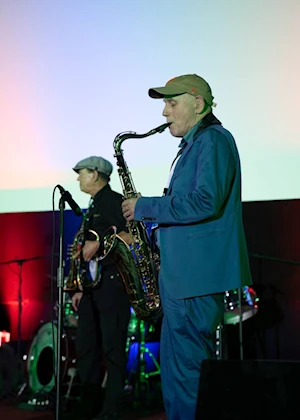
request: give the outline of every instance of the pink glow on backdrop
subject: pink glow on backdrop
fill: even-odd
[[[37,34],[31,34],[25,26],[25,32],[20,20],[15,22],[17,26],[11,26],[4,20],[0,19],[1,27],[1,38],[6,40],[1,44],[1,53],[2,57],[0,79],[1,93],[0,97],[1,131],[1,154],[6,157],[1,162],[1,172],[7,176],[0,177],[0,189],[15,189],[21,186],[32,187],[44,186],[53,181],[53,169],[47,162],[47,157],[44,139],[45,122],[43,108],[44,101],[38,82],[38,73],[35,65],[37,53],[30,42],[30,35],[34,38]],[[43,176],[40,175],[43,170]]]

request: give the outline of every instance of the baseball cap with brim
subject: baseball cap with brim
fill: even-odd
[[[149,96],[156,99],[160,98],[169,97],[180,95],[186,93],[195,96],[202,96],[208,105],[213,106],[213,97],[211,89],[208,83],[204,79],[199,76],[195,74],[189,74],[176,77],[168,81],[164,87],[157,87],[149,89]]]
[[[104,158],[96,156],[91,156],[82,160],[77,163],[73,170],[78,173],[80,169],[85,169],[95,170],[104,174],[108,176],[108,177],[111,175],[113,168],[112,164]]]

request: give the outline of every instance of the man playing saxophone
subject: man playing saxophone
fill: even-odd
[[[128,221],[151,221],[159,226],[158,232],[160,251],[159,287],[164,316],[162,326],[160,349],[161,376],[164,402],[168,420],[195,420],[200,373],[202,361],[214,357],[214,338],[217,326],[221,322],[224,311],[224,291],[251,284],[251,278],[242,218],[240,159],[234,139],[212,112],[213,98],[210,87],[204,79],[194,74],[189,74],[173,78],[163,87],[149,89],[149,97],[164,100],[163,115],[170,124],[169,130],[172,136],[182,138],[179,152],[171,166],[170,181],[165,190],[165,195],[161,197],[143,197],[131,198],[123,202],[123,213]]]
[[[116,420],[121,418],[121,410],[126,373],[126,343],[128,326],[130,318],[130,306],[127,294],[120,274],[114,263],[108,255],[100,264],[96,274],[98,283],[93,287],[87,287],[83,286],[83,290],[75,293],[72,298],[73,305],[79,316],[76,338],[76,357],[77,367],[82,387],[81,402],[75,419],[86,420],[96,419],[107,420]],[[83,245],[80,256],[85,263],[93,262],[93,258],[97,255],[101,241],[107,230],[112,226],[116,226],[118,232],[127,240],[126,223],[121,210],[122,196],[111,190],[109,183],[112,167],[111,163],[102,157],[92,156],[79,161],[73,169],[78,175],[78,179],[81,191],[91,196],[91,200],[85,216]],[[102,397],[101,385],[103,377],[102,353],[107,374],[104,399],[101,412],[99,403]]]

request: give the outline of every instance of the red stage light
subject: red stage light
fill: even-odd
[[[10,333],[5,331],[0,331],[0,348],[2,345],[2,343],[6,343],[10,342]]]

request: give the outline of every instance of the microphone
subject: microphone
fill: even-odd
[[[74,200],[69,192],[64,189],[61,185],[57,185],[58,189],[59,189],[63,199],[67,202],[77,217],[82,215],[82,210]]]

